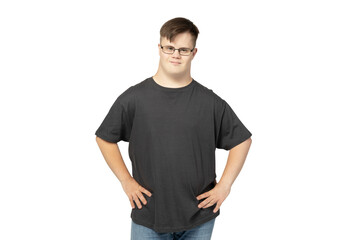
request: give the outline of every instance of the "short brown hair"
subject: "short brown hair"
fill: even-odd
[[[163,37],[167,38],[170,42],[172,41],[174,37],[181,33],[188,32],[193,36],[193,39],[194,47],[196,46],[196,42],[199,32],[198,28],[193,24],[193,22],[188,19],[180,17],[179,17],[166,21],[163,25],[160,30],[160,42],[162,37]]]

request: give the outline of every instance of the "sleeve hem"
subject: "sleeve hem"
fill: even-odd
[[[229,144],[228,145],[226,148],[223,148],[228,151],[232,149],[234,147],[240,144],[251,137],[253,135],[250,133],[246,135],[245,136],[238,139],[236,139]]]
[[[118,143],[119,142],[118,140],[112,139],[107,136],[100,133],[95,133],[96,136],[108,142],[114,143]]]

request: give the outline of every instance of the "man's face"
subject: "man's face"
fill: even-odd
[[[191,62],[197,51],[197,47],[192,51],[189,56],[180,55],[178,49],[172,54],[167,54],[163,52],[159,44],[158,44],[160,59],[160,67],[166,74],[171,75],[176,75],[178,76],[185,75],[190,72]],[[161,46],[171,46],[177,49],[180,48],[186,48],[193,49],[193,42],[192,35],[186,31],[185,33],[181,33],[176,36],[171,43],[167,38],[161,38]]]

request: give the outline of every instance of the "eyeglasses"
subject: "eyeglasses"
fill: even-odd
[[[188,56],[193,51],[195,47],[193,49],[187,48],[182,48],[176,49],[172,46],[163,46],[160,44],[162,51],[167,54],[172,54],[176,51],[174,50],[178,50],[180,55],[184,56]]]

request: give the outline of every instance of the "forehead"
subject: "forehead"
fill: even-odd
[[[193,38],[191,34],[189,33],[183,33],[176,35],[170,43],[170,40],[164,37],[161,37],[161,41],[162,45],[166,45],[171,46],[178,47],[193,48]]]

